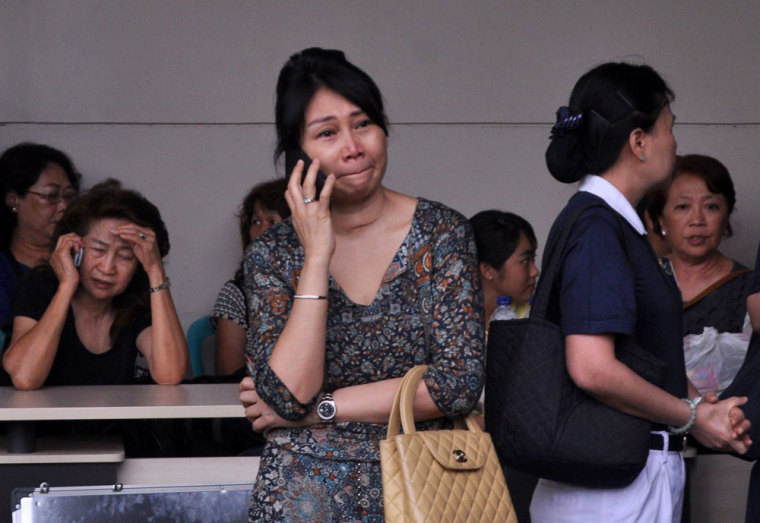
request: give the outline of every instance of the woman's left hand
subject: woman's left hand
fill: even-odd
[[[250,420],[255,431],[264,433],[274,428],[287,427],[294,427],[305,426],[309,424],[306,420],[295,422],[286,420],[280,416],[262,400],[256,391],[254,383],[252,378],[247,376],[239,383],[239,397],[241,402],[244,407],[246,417]]]
[[[114,228],[111,232],[129,243],[135,255],[148,275],[151,281],[151,285],[157,285],[163,282],[165,278],[163,271],[163,265],[156,239],[156,234],[152,229],[130,223]]]

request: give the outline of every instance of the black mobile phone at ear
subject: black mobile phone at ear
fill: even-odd
[[[303,174],[302,173],[301,183],[303,184],[309,167],[312,161],[310,157],[299,147],[299,148],[287,151],[285,155],[285,166],[286,176],[289,177],[295,167],[297,162],[299,159],[304,161]],[[317,173],[315,182],[316,192],[314,199],[318,200],[322,189],[325,183],[327,177],[321,169]]]

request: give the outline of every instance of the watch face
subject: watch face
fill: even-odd
[[[324,420],[328,420],[334,417],[336,411],[335,407],[333,403],[328,401],[324,401],[319,404],[318,409],[318,415]]]

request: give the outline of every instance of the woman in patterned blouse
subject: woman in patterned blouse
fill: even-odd
[[[340,51],[312,48],[293,55],[282,69],[277,84],[276,123],[278,138],[275,157],[300,149],[314,160],[306,170],[300,159],[291,172],[286,196],[293,218],[269,229],[248,249],[245,262],[245,290],[251,312],[248,347],[252,376],[242,380],[240,398],[255,429],[265,432],[268,439],[251,499],[250,521],[383,521],[379,442],[384,436],[393,398],[402,376],[415,364],[427,363],[430,367],[414,398],[414,414],[424,427],[444,427],[446,418],[470,412],[482,389],[484,355],[483,300],[471,227],[462,215],[438,203],[392,191],[382,184],[387,164],[387,120],[379,90],[370,77],[348,61]],[[329,174],[317,200],[315,180],[319,169]]]

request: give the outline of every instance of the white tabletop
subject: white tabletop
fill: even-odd
[[[224,383],[220,384],[189,384],[173,386],[151,385],[119,385],[50,387],[32,391],[20,391],[10,387],[0,387],[0,421],[57,420],[137,419],[194,418],[228,418],[244,416],[244,410],[238,399],[238,383]]]

